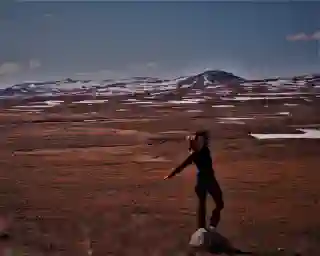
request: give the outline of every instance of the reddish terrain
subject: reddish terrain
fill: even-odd
[[[106,103],[72,104],[73,98],[60,96],[64,103],[48,108],[40,108],[39,112],[13,111],[13,106],[23,104],[13,100],[4,104],[0,114],[1,135],[0,162],[0,214],[8,228],[9,238],[1,240],[2,256],[6,248],[11,248],[26,255],[53,255],[74,256],[91,255],[87,248],[92,248],[92,256],[117,255],[157,256],[183,255],[191,234],[196,228],[196,199],[194,193],[195,171],[193,166],[189,167],[180,175],[171,180],[163,181],[163,177],[187,156],[187,147],[184,137],[188,132],[201,128],[210,129],[212,139],[212,152],[217,177],[223,189],[226,205],[219,230],[239,247],[266,255],[293,255],[294,251],[309,256],[320,256],[320,170],[320,139],[293,139],[257,140],[248,134],[253,133],[297,133],[296,128],[320,128],[320,99],[317,93],[291,98],[235,101],[221,98],[208,91],[206,102],[183,104],[170,104],[165,101],[176,99],[177,95],[165,95],[158,99],[158,103],[124,104],[125,96],[110,98]],[[252,119],[234,120],[218,119],[222,117],[248,117]],[[146,101],[147,94],[135,97]],[[234,105],[221,107],[212,107],[212,105]],[[285,250],[276,252],[278,247]]]

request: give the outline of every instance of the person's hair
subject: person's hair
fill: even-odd
[[[195,135],[195,139],[199,138],[197,137],[202,137],[204,140],[204,146],[209,146],[209,138],[210,140],[209,132],[206,130],[200,130],[196,131]]]
[[[203,138],[204,145],[202,146],[207,147],[209,146],[209,132],[206,130],[198,130],[190,136],[187,136],[186,139],[188,140],[189,144],[189,152],[192,152],[193,148],[193,143],[195,143],[198,138],[201,137]]]

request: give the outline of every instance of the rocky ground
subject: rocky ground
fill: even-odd
[[[308,88],[273,92],[261,86],[256,88],[237,88],[230,94],[225,87],[218,93],[216,87],[208,88],[204,91],[189,88],[173,93],[110,97],[98,96],[93,101],[92,96],[61,96],[53,98],[2,101],[0,116],[1,133],[0,156],[0,228],[9,235],[0,239],[2,255],[10,250],[25,255],[62,255],[73,256],[138,255],[183,255],[191,234],[196,230],[195,212],[197,203],[194,192],[195,168],[191,166],[173,180],[163,181],[163,177],[182,161],[188,154],[184,136],[190,132],[202,128],[210,130],[212,140],[211,147],[217,177],[223,189],[226,205],[219,230],[239,247],[266,255],[291,255],[295,252],[310,256],[320,255],[320,176],[319,169],[320,139],[280,139],[260,140],[250,135],[262,133],[303,133],[296,129],[307,128],[315,131],[320,128],[320,105],[319,90]]]

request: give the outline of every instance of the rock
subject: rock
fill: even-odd
[[[252,254],[249,252],[244,252],[234,247],[228,239],[220,234],[216,231],[209,231],[203,228],[199,228],[196,232],[192,234],[189,244],[189,245],[191,249],[189,255],[197,255],[194,253],[202,251],[211,253],[215,254],[219,254],[224,253],[228,255],[241,254]]]

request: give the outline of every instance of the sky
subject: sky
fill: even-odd
[[[270,2],[252,1],[234,1],[191,2],[173,1],[160,2],[150,1],[132,2],[89,1],[51,2],[45,1],[19,2],[0,0],[0,83],[6,83],[29,80],[43,80],[58,77],[109,79],[121,77],[140,76],[172,77],[200,72],[209,69],[221,69],[246,78],[255,78],[319,72],[320,68],[320,2],[274,1]]]

